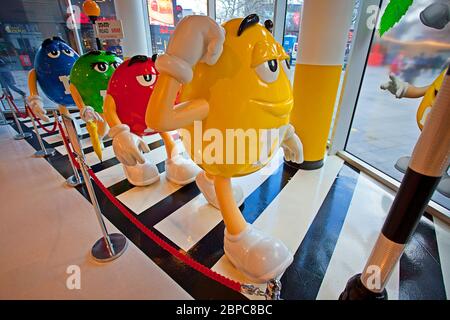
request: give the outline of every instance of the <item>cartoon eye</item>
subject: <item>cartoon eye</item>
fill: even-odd
[[[289,74],[290,66],[290,64],[289,59],[284,59],[286,60],[281,61],[282,66],[287,76]]]
[[[63,49],[62,52],[66,55],[70,57],[73,57],[74,56],[74,52],[72,50],[68,49]]]
[[[110,65],[115,69],[117,69],[119,67],[120,63],[116,62],[112,62]]]
[[[108,64],[104,62],[97,62],[93,64],[94,71],[95,70],[100,73],[105,73],[109,68]]]
[[[154,74],[144,74],[146,75],[141,75],[136,77],[137,80],[140,85],[145,86],[152,86],[156,82],[157,76]]]
[[[277,80],[279,72],[278,63],[277,59],[273,59],[265,62],[255,67],[255,70],[261,80],[265,81],[263,82],[271,83]]]
[[[60,51],[58,50],[53,50],[47,53],[48,57],[55,59],[59,57],[60,55]]]

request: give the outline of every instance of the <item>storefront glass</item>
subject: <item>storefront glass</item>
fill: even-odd
[[[216,18],[217,22],[222,23],[233,18],[244,17],[250,14],[254,13],[258,14],[261,22],[263,22],[268,19],[273,21],[274,17],[274,0],[216,0]]]
[[[150,27],[152,50],[153,53],[161,54],[165,52],[170,36],[173,32],[178,22],[184,17],[190,15],[207,15],[207,0],[147,0],[148,11]]]
[[[93,25],[89,19],[82,11],[82,5],[85,0],[71,0],[72,5],[74,9],[78,27],[78,31],[81,39],[81,45],[84,52],[97,49],[95,38]],[[104,0],[100,1],[96,1],[100,8],[101,14],[97,21],[102,21],[115,20],[116,16],[114,4],[114,0]],[[113,52],[122,57],[122,49],[120,45],[120,40],[110,39],[102,40],[103,49],[109,51]]]
[[[389,73],[399,80],[418,87],[429,86],[447,66],[447,61],[450,56],[450,25],[442,30],[434,30],[423,25],[419,19],[419,14],[430,2],[426,0],[416,0],[402,19],[395,27],[380,38],[377,29],[370,51],[347,144],[346,150],[369,164],[399,181],[403,178],[402,168],[408,161],[402,163],[401,157],[410,156],[421,131],[419,127],[426,117],[426,112],[421,113],[419,107],[422,101],[422,97],[412,99],[406,97],[399,99],[387,90],[383,90],[379,87],[390,80]],[[450,199],[439,192],[435,192],[433,200],[448,209],[450,208]]]
[[[80,53],[80,49],[85,52],[96,48],[92,24],[89,19],[82,11],[83,0],[60,0],[56,1],[52,0],[31,1],[21,0],[2,0],[2,9],[0,13],[0,68],[1,84],[13,97],[19,106],[23,106],[22,96],[28,95],[27,78],[28,73],[33,67],[35,56],[43,40],[51,37],[58,36],[67,42],[71,47]],[[100,20],[116,19],[113,0],[98,1],[101,11]],[[121,55],[122,51],[118,40],[104,40],[103,49],[111,51]],[[45,107],[54,107],[54,104],[43,95]],[[72,8],[73,15],[69,14]],[[76,40],[79,35],[79,41]]]
[[[301,11],[303,4],[303,0],[288,0],[287,5],[285,25],[284,33],[283,46],[285,50],[289,55],[291,59],[290,60],[292,66],[295,66],[298,48],[298,41],[299,29],[301,17]]]
[[[8,91],[14,98],[17,104],[23,107],[22,95],[28,95],[27,80],[28,71],[33,68],[34,59],[38,49],[44,39],[55,36],[57,36],[63,39],[76,49],[76,45],[74,39],[72,31],[68,28],[67,21],[67,6],[66,1],[62,0],[57,1],[51,0],[32,1],[18,0],[2,0],[2,8],[0,11],[0,75],[2,88]],[[45,105],[50,107],[54,104],[45,98]]]

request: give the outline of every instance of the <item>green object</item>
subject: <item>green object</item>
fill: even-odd
[[[120,58],[111,52],[99,51],[92,51],[81,56],[73,65],[70,75],[70,82],[76,87],[86,106],[91,106],[97,113],[103,113],[103,101],[107,88],[109,80],[115,70],[122,62]]]
[[[392,28],[406,13],[409,8],[412,4],[414,0],[390,0],[387,6],[381,19],[379,32],[381,36],[386,32]]]

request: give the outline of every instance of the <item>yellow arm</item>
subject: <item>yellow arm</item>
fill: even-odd
[[[37,78],[35,69],[34,68],[30,70],[28,74],[28,86],[30,94],[30,96],[39,95],[38,89],[37,86]]]
[[[116,107],[114,99],[111,95],[107,94],[104,101],[104,108],[103,106],[104,113],[104,117],[111,129],[112,128],[118,125],[122,124],[122,123],[117,115],[116,111]]]
[[[72,97],[80,112],[85,105],[83,100],[76,87],[76,86],[71,83],[69,87]]]
[[[404,97],[409,98],[416,98],[423,97],[428,89],[429,87],[430,86],[421,87],[417,87],[410,84],[409,84],[408,88],[405,93]]]
[[[181,83],[169,75],[161,72],[153,92],[148,103],[145,117],[147,126],[153,130],[162,132],[169,131],[185,127],[191,124],[195,121],[202,121],[208,114],[209,110],[209,106],[206,100],[200,99],[184,102],[174,106],[177,95],[181,85]]]

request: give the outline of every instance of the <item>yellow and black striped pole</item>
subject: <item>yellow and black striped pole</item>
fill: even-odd
[[[294,97],[294,105],[291,115],[291,122],[296,129],[297,134],[303,143],[305,160],[299,167],[305,169],[310,170],[322,167],[333,113],[333,109],[341,76],[342,66],[354,4],[355,0],[305,0],[302,11],[302,18],[300,26],[298,53],[293,85]]]

